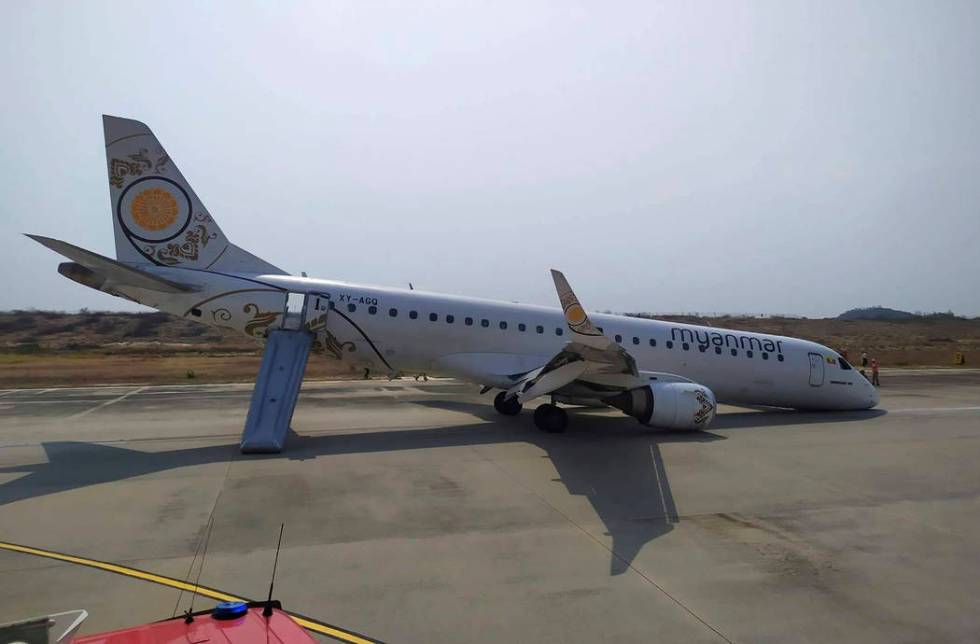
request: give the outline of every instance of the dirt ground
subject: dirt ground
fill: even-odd
[[[178,353],[171,355],[139,355],[84,353],[52,353],[30,355],[0,354],[0,388],[27,388],[98,384],[133,383],[141,384],[210,383],[254,382],[261,360],[260,354],[202,354]],[[335,362],[313,355],[307,364],[306,377],[313,379],[336,379],[360,377],[343,369],[338,369]]]

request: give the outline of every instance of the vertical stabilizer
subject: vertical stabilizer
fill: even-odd
[[[103,116],[107,160],[117,259],[129,263],[150,263],[158,265],[235,272],[284,274],[282,270],[231,244],[150,129],[139,121],[108,116]]]

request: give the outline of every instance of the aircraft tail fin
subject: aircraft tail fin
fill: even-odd
[[[285,274],[282,270],[236,246],[230,242],[150,129],[139,121],[103,115],[107,160],[117,259],[126,263],[150,263],[158,265],[235,272]]]

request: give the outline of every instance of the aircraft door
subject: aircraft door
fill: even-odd
[[[814,353],[809,353],[809,369],[810,367],[809,384],[812,386],[820,386],[823,384],[824,376],[824,359],[820,354]]]

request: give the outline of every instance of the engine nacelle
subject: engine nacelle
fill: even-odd
[[[617,408],[640,421],[643,425],[672,429],[705,429],[714,419],[717,404],[714,394],[706,387],[695,383],[685,382],[666,382],[652,384],[618,394],[603,400],[606,404]]]

